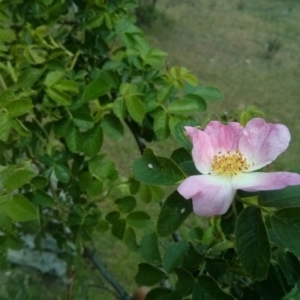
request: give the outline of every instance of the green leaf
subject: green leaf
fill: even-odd
[[[149,186],[144,184],[141,184],[139,190],[139,195],[141,200],[146,204],[150,203],[152,199],[152,195],[151,190]]]
[[[120,218],[120,213],[117,211],[113,211],[109,213],[108,213],[105,218],[110,224],[112,224],[119,220]]]
[[[150,64],[148,65],[159,67],[157,66],[162,66],[164,63],[164,57],[168,54],[158,49],[150,48],[150,50],[146,52],[146,54],[145,55],[141,55],[143,59],[145,64]]]
[[[155,115],[154,119],[154,123],[153,127],[156,137],[160,140],[162,140],[168,138],[170,134],[169,125],[169,115],[163,110],[161,111]]]
[[[184,172],[189,176],[195,175],[199,175],[199,171],[197,170],[193,161],[193,159],[189,151],[184,148],[179,148],[175,150],[174,150],[171,156],[171,160],[172,158]]]
[[[57,82],[61,80],[65,77],[65,72],[63,71],[52,71],[47,74],[47,75],[44,82],[44,85],[46,85],[46,87],[50,88]]]
[[[191,245],[187,254],[182,265],[183,268],[191,273],[193,273],[199,270],[200,266],[203,262],[203,256],[197,251],[199,250],[195,250],[196,246]]]
[[[136,204],[136,199],[134,197],[130,196],[124,196],[126,197],[116,199],[115,202],[117,205],[119,210],[123,213],[129,213],[135,208]]]
[[[72,99],[69,95],[54,88],[47,88],[45,91],[48,97],[55,101],[56,102],[60,105],[67,106],[71,105],[72,101]]]
[[[81,152],[82,150],[84,140],[83,137],[82,133],[79,131],[77,127],[73,125],[74,126],[70,126],[68,133],[66,137],[66,142],[68,147],[71,152],[76,153]]]
[[[0,40],[1,44],[3,42],[9,42],[7,43],[13,42],[16,38],[15,32],[12,29],[8,28],[1,28],[0,31]]]
[[[123,219],[119,219],[112,224],[111,231],[114,236],[119,239],[122,240],[125,232],[126,226],[126,221]]]
[[[234,232],[238,215],[243,209],[243,205],[241,202],[237,201],[235,203],[235,208],[231,207],[231,208],[226,214],[222,215],[220,224],[223,232],[225,235],[229,235],[234,234]],[[235,212],[233,212],[233,209],[235,209]]]
[[[17,86],[24,89],[28,89],[32,87],[35,82],[39,79],[44,72],[44,70],[42,69],[30,68],[25,70],[19,75],[17,83]]]
[[[293,287],[281,300],[295,300],[300,299],[300,285],[299,283]]]
[[[150,188],[153,200],[156,202],[160,202],[164,199],[165,195],[165,193],[163,189],[157,186],[150,186]]]
[[[116,72],[112,70],[103,70],[103,66],[101,74],[107,83],[113,88],[118,89],[120,84],[120,80],[118,72]]]
[[[300,204],[300,186],[290,186],[281,190],[271,191],[262,191],[260,192],[258,197],[258,201],[261,206],[272,207],[280,208],[289,207],[299,206]]]
[[[167,198],[162,207],[158,217],[157,226],[157,231],[158,235],[164,237],[169,235],[176,231],[178,228],[190,214],[192,211],[192,202],[185,200],[176,190]]]
[[[136,179],[144,183],[151,185],[173,185],[178,183],[186,177],[184,175],[178,166],[169,158],[156,156],[152,149],[146,149],[142,158],[134,162],[133,167],[133,172]]]
[[[279,239],[283,244],[287,248],[297,256],[300,257],[300,238],[299,240],[300,232],[300,217],[299,219],[300,211],[300,207],[293,207],[289,208],[279,209],[271,218],[271,223],[272,227]]]
[[[180,241],[168,247],[165,252],[163,257],[162,264],[165,270],[169,273],[174,269],[174,267],[180,266],[183,261],[184,257],[189,249],[189,243],[185,241]]]
[[[9,192],[10,192],[21,187],[25,184],[29,182],[35,175],[35,173],[29,170],[21,169],[17,169],[4,180],[2,178],[3,182],[3,185],[6,191]]]
[[[31,131],[30,131],[25,127],[24,123],[22,123],[19,119],[15,118],[10,120],[12,128],[15,129],[18,134],[23,137],[31,137],[32,135]]]
[[[102,157],[95,157],[95,158],[89,161],[88,166],[89,166],[89,170],[95,177],[100,178],[107,178],[109,177],[113,174],[115,170],[115,166],[114,162],[110,161],[104,161],[100,158]]]
[[[126,115],[126,109],[125,100],[121,97],[117,99],[113,102],[113,111],[116,116],[121,119],[124,119]]]
[[[140,263],[138,266],[138,272],[136,276],[135,277],[135,281],[137,285],[142,286],[140,285],[150,286],[154,285],[158,283],[167,277],[167,276],[164,272],[157,268],[147,263]]]
[[[109,229],[109,225],[106,221],[102,220],[99,220],[99,222],[96,228],[97,231],[101,233],[105,232]]]
[[[64,183],[68,183],[70,179],[70,169],[63,165],[57,164],[54,168],[55,175],[59,181]]]
[[[163,88],[158,91],[158,98],[157,100],[161,103],[165,102],[171,95],[174,89],[174,87],[171,83],[171,85],[167,85],[169,86]]]
[[[224,96],[223,95],[220,90],[214,87],[210,87],[208,86],[206,87],[197,87],[196,90],[193,91],[193,95],[194,94],[198,95],[207,101],[214,100],[222,100]]]
[[[105,134],[115,139],[118,139],[122,137],[124,133],[123,125],[122,124],[118,118],[115,115],[111,114],[106,114],[103,118],[101,122],[101,125],[103,129]]]
[[[29,100],[25,100],[16,100],[9,103],[6,108],[8,112],[8,114],[12,117],[17,117],[27,113],[32,109],[33,105],[31,101]]]
[[[86,27],[89,31],[90,30],[94,28],[100,27],[102,25],[103,21],[103,15],[97,15],[95,16],[91,19],[86,22]]]
[[[202,111],[202,112],[206,111],[207,106],[205,100],[200,96],[196,94],[188,94],[184,96],[184,99],[187,100],[192,101],[197,105],[198,109],[198,111]]]
[[[178,99],[170,103],[167,109],[169,113],[174,114],[180,115],[183,114],[191,114],[196,112],[200,110],[198,104],[194,101],[191,99],[186,98],[185,100]]]
[[[88,156],[92,157],[98,154],[101,148],[103,141],[103,132],[101,127],[99,126],[95,126],[95,127],[85,132],[83,136],[84,138],[83,152],[84,152],[86,156]]]
[[[133,178],[131,178],[130,181],[129,185],[130,193],[130,194],[134,195],[139,191],[140,185],[141,183]]]
[[[54,202],[52,197],[47,194],[47,193],[42,190],[36,190],[35,194],[32,201],[36,204],[37,204],[44,207],[52,207],[54,206]]]
[[[278,300],[282,300],[282,299],[286,292],[287,286],[283,281],[284,278],[283,278],[279,268],[278,265],[275,265],[271,264],[269,268],[268,275],[266,279],[262,281],[256,282],[256,290],[260,295],[262,299]]]
[[[193,286],[195,279],[193,275],[189,272],[186,270],[182,268],[177,268],[179,267],[175,268],[175,272],[177,276],[178,280],[177,284],[176,282],[176,287],[187,287],[189,288]]]
[[[83,100],[87,102],[88,101],[96,99],[101,96],[102,96],[106,94],[110,91],[110,86],[105,80],[101,78],[96,78],[98,79],[95,79],[88,84],[83,93]]]
[[[45,188],[48,184],[49,183],[48,179],[42,176],[38,176],[34,177],[31,181],[32,186],[33,185],[35,189],[41,189]]]
[[[179,121],[175,118],[174,117],[170,119],[170,126],[171,132],[172,134],[179,143],[184,147],[190,150],[192,149],[192,144],[186,133],[184,129],[185,126],[197,126],[198,124],[194,121],[189,120],[187,121]]]
[[[10,120],[9,116],[7,112],[0,109],[0,140],[5,141],[7,141],[9,136],[10,128]]]
[[[198,81],[197,77],[196,77],[192,74],[191,74],[189,70],[184,67],[180,67],[180,74],[181,78],[182,78],[188,83],[193,86],[197,86],[198,85]]]
[[[63,118],[56,122],[55,121],[53,128],[55,133],[59,138],[64,137],[65,139],[68,135],[70,129],[73,129],[70,127],[74,127],[74,125],[71,119],[67,118]]]
[[[76,113],[73,117],[73,121],[79,128],[84,129],[89,129],[93,128],[94,124],[94,120],[93,119],[90,115],[89,113],[83,112],[78,112],[80,113]]]
[[[205,263],[206,269],[209,275],[214,278],[217,279],[225,274],[228,269],[228,263],[225,259],[217,258],[210,258],[206,257],[205,259]]]
[[[210,300],[234,300],[234,298],[230,295],[226,293],[221,289],[216,281],[212,278],[208,276],[204,275],[200,275],[197,280],[197,281],[194,285],[192,295],[192,300],[203,300],[201,299]]]
[[[134,121],[141,124],[145,116],[146,111],[143,103],[140,99],[135,96],[125,97],[126,106],[129,114]]]
[[[11,232],[12,230],[12,224],[13,224],[12,220],[7,214],[5,210],[5,205],[9,200],[9,195],[5,195],[0,197],[0,230],[6,232]]]
[[[283,253],[285,252],[280,252],[278,256],[278,261],[279,265],[285,276],[289,284],[292,285],[300,281],[300,263],[297,257],[291,253],[289,252]]]
[[[269,241],[267,233],[263,220],[260,209],[252,206],[244,209],[239,216],[237,222],[235,230],[236,244],[236,248],[238,256],[245,271],[253,278],[259,280],[265,279],[267,275],[268,269],[270,262],[270,258],[271,254]]]
[[[72,212],[69,213],[68,218],[68,223],[70,226],[75,225],[82,225],[83,223],[85,212],[85,210],[78,206],[75,206]]]
[[[86,188],[87,193],[92,196],[97,196],[102,192],[103,188],[103,183],[100,179],[92,178],[92,180],[91,180]]]
[[[130,251],[137,252],[139,249],[139,247],[136,240],[136,235],[132,227],[127,227],[125,231],[124,236],[123,238],[126,246]]]
[[[214,255],[225,251],[229,249],[233,249],[234,247],[234,245],[232,241],[225,240],[213,245],[210,249],[210,253]],[[207,233],[209,233],[210,236],[212,234],[208,232],[210,231],[206,231],[204,234],[202,241],[204,244],[205,242]],[[209,241],[211,238],[212,237],[208,237]]]
[[[68,92],[76,94],[79,93],[78,86],[78,85],[75,81],[67,80],[61,80],[57,82],[53,85],[53,89],[54,88],[60,91],[64,92]]]
[[[156,233],[148,233],[142,237],[140,244],[140,252],[143,259],[147,262],[155,265],[159,265],[161,263],[161,259],[158,244],[158,238]]]
[[[37,219],[37,212],[35,208],[27,198],[20,194],[16,194],[14,195],[13,195],[12,199],[7,202],[5,206],[5,209],[8,216],[14,220],[18,222],[25,222]]]
[[[204,233],[202,228],[198,227],[195,227],[190,230],[189,235],[190,239],[195,243],[200,243],[203,237],[203,235]]]
[[[129,214],[126,219],[129,225],[133,226],[134,227],[143,229],[149,227],[151,224],[151,220],[150,216],[146,212],[140,211],[134,211]]]

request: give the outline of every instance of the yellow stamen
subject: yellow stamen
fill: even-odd
[[[220,152],[216,155],[213,156],[212,171],[215,173],[220,174],[224,174],[232,176],[244,171],[246,171],[249,169],[250,165],[239,150],[237,150],[231,154],[230,150],[223,154]]]

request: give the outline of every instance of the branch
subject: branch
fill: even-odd
[[[146,147],[146,143],[144,138],[141,137],[139,133],[140,131],[140,129],[138,125],[128,117],[126,117],[125,120],[125,122],[130,130],[135,139],[140,151],[140,154],[143,155],[143,153]]]
[[[84,257],[88,258],[92,263],[95,268],[99,271],[106,280],[116,291],[121,300],[130,300],[131,298],[130,296],[124,289],[117,280],[103,265],[96,257],[94,252],[87,248],[85,248],[83,253]]]

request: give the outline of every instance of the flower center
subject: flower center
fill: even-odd
[[[212,171],[218,174],[224,174],[232,176],[249,169],[250,165],[239,150],[234,151],[236,152],[232,152],[228,151],[226,153],[222,153],[221,151],[216,155],[213,156],[212,169]]]

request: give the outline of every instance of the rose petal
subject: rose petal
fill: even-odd
[[[242,173],[232,178],[232,187],[235,189],[240,189],[248,191],[253,191],[274,190],[281,189],[287,186],[294,185],[300,185],[300,175],[295,173],[287,172],[278,172],[270,173],[256,172],[251,173]]]
[[[197,169],[203,174],[207,174],[211,172],[212,156],[213,158],[214,152],[215,153],[210,141],[209,137],[206,133],[201,130],[199,130],[196,128],[187,126],[185,129],[188,135],[191,139],[193,144],[192,154],[193,160]]]
[[[244,129],[239,123],[235,122],[230,122],[227,126],[217,121],[211,121],[203,131],[208,134],[211,140],[211,143],[216,153],[220,151],[224,152],[237,150],[238,148],[239,141]]]
[[[188,199],[192,198],[193,204],[193,209],[196,214],[203,216],[208,216],[219,215],[223,214],[227,211],[233,200],[235,191],[232,189],[229,177],[221,176],[201,175],[189,177],[182,182],[178,188],[178,192],[185,198]]]
[[[239,149],[243,154],[246,158],[250,166],[248,172],[259,169],[267,165],[277,158],[276,157],[286,150],[289,144],[290,140],[290,134],[288,129],[286,126],[279,124],[267,124],[262,118],[256,118],[249,121],[244,129],[243,134],[240,139],[239,145]]]

